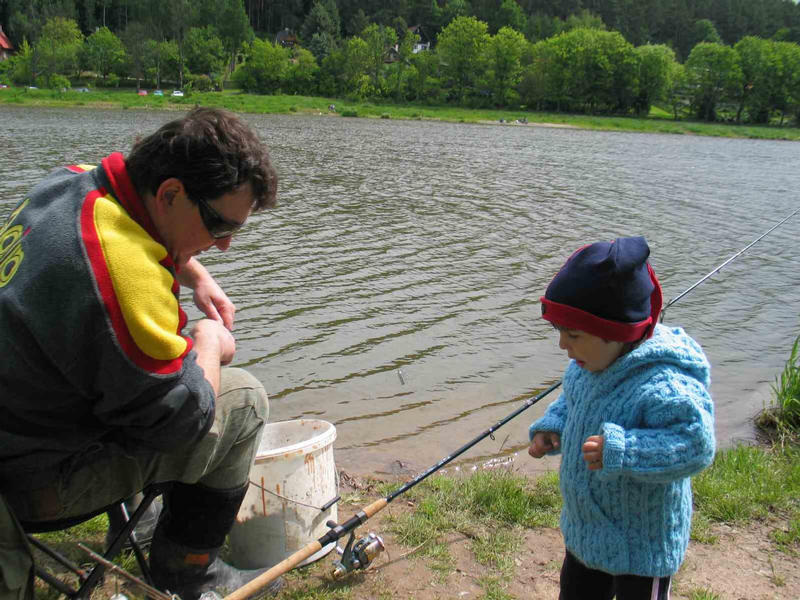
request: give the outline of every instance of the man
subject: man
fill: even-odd
[[[0,231],[0,421],[0,507],[0,599],[30,597],[30,561],[15,522],[53,521],[86,514],[127,497],[154,483],[170,482],[149,554],[155,585],[189,600],[213,589],[224,596],[262,572],[239,571],[217,558],[247,488],[249,472],[268,413],[267,396],[260,383],[243,370],[223,367],[234,357],[234,305],[195,256],[213,247],[227,251],[232,237],[254,211],[275,206],[277,178],[265,146],[242,120],[225,111],[199,107],[137,142],[128,157],[111,153],[98,167],[72,166],[53,171],[21,202]],[[180,284],[193,290],[194,303],[206,315],[185,335],[186,316],[177,300]]]

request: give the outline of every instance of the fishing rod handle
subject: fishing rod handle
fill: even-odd
[[[249,597],[254,595],[265,587],[279,576],[289,571],[314,554],[323,548],[318,540],[310,543],[271,568],[262,574],[228,595],[222,600],[244,600]]]
[[[362,509],[362,511],[368,519],[384,508],[388,503],[387,498],[382,498],[375,501]]]
[[[246,584],[227,596],[222,600],[244,600],[260,591],[279,576],[289,571],[314,554],[322,549],[324,545],[336,540],[383,509],[388,503],[387,498],[382,498],[366,506],[343,526],[339,526],[331,530],[323,537],[310,543]]]

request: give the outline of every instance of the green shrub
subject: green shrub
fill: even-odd
[[[48,88],[60,91],[65,91],[70,89],[71,85],[69,79],[65,76],[56,74],[50,77]]]
[[[772,387],[775,396],[772,406],[766,408],[756,419],[756,424],[762,429],[775,434],[780,438],[792,438],[797,439],[800,435],[800,366],[798,362],[800,358],[800,335],[795,340],[789,357],[780,376]]]

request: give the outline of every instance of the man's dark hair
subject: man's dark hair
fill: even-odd
[[[149,193],[155,195],[162,182],[171,177],[181,180],[190,199],[196,203],[200,200],[210,201],[236,190],[243,184],[250,183],[254,194],[253,211],[274,207],[276,203],[277,175],[270,161],[269,151],[245,122],[231,112],[213,108],[197,107],[181,118],[167,123],[152,134],[136,141],[125,161],[128,172],[139,194]]]

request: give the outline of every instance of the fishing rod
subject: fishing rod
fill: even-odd
[[[562,384],[560,380],[523,403],[520,407],[451,454],[412,479],[384,498],[379,499],[358,511],[354,516],[341,524],[331,521],[327,523],[330,529],[326,534],[297,551],[262,574],[224,598],[223,600],[243,600],[257,593],[279,576],[291,570],[329,544],[334,542],[349,533],[350,537],[342,556],[342,560],[336,563],[333,573],[334,578],[339,578],[354,570],[366,568],[384,548],[382,538],[372,533],[355,542],[355,529],[384,508],[395,499],[440,469],[487,437],[494,439],[494,432],[548,395]],[[685,296],[774,230],[800,211],[800,207],[748,245],[728,259],[668,303],[661,311],[661,321],[667,308]]]
[[[750,248],[800,211],[800,207],[753,241],[738,252],[733,255],[680,294],[668,302],[662,309],[660,315],[660,322],[663,322],[664,315],[669,307],[685,296],[709,278],[715,274]]]
[[[383,549],[382,540],[373,534],[361,539],[353,546],[354,535],[352,531],[384,508],[395,499],[462,454],[487,437],[494,439],[494,432],[546,396],[561,385],[560,380],[543,391],[525,401],[520,407],[451,454],[412,479],[384,498],[378,500],[363,508],[351,518],[340,525],[330,520],[327,524],[331,528],[326,534],[294,553],[259,576],[224,598],[224,600],[243,600],[259,591],[280,575],[287,572],[329,544],[351,532],[351,536],[344,554],[334,573],[334,577],[338,578],[355,569],[364,569]],[[347,547],[351,549],[348,557]]]

